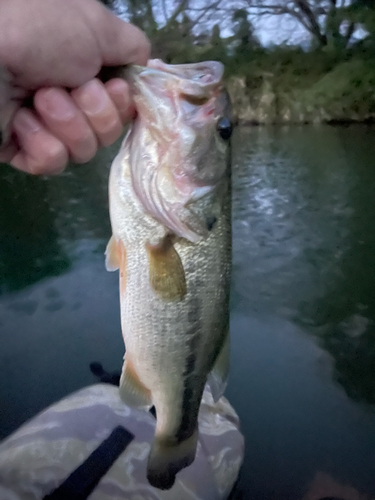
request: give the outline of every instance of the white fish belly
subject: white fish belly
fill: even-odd
[[[186,242],[176,243],[175,247],[180,256],[185,272],[188,293],[182,301],[166,301],[159,297],[150,285],[148,259],[144,242],[127,248],[127,270],[126,286],[121,295],[121,316],[124,339],[127,353],[142,383],[151,391],[152,399],[157,411],[158,433],[174,434],[180,430],[183,436],[194,431],[196,415],[199,407],[202,390],[225,336],[228,325],[228,285],[229,269],[228,246],[223,245],[222,237],[225,229],[219,221],[216,228],[205,242],[195,245]]]

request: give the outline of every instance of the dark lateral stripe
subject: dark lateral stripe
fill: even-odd
[[[182,400],[181,417],[180,425],[175,434],[177,441],[181,442],[187,439],[194,433],[196,426],[196,421],[198,408],[196,400],[196,391],[199,390],[197,386],[199,382],[196,379],[195,371],[197,358],[197,351],[199,346],[200,336],[199,332],[200,328],[201,303],[198,297],[193,297],[189,306],[188,319],[190,325],[189,329],[186,333],[187,341],[189,352],[185,362],[185,369],[183,374],[184,382],[184,387]],[[196,288],[199,289],[199,283],[195,283]]]
[[[134,438],[134,435],[121,426],[117,426],[107,439],[102,442],[76,470],[57,488],[51,493],[45,496],[42,500],[86,500],[93,491],[101,479],[108,471],[116,460],[126,448]]]

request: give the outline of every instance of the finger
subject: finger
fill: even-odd
[[[122,79],[118,78],[114,78],[105,83],[105,86],[109,95],[116,107],[121,119],[122,123],[124,124],[130,121],[134,117],[135,113],[135,108],[130,96],[129,87],[126,81]]]
[[[44,88],[37,91],[34,97],[34,106],[45,124],[47,129],[65,145],[73,161],[77,163],[84,163],[93,158],[97,150],[97,140],[90,126],[81,110],[78,108],[73,99],[64,89],[54,87]]]
[[[91,9],[90,14],[92,17],[92,26],[96,33],[98,42],[101,50],[103,61],[103,66],[113,66],[136,63],[134,64],[146,65],[148,59],[150,55],[150,42],[144,33],[139,29],[133,25],[126,22],[117,17],[106,8],[98,4],[100,10]],[[103,14],[102,9],[105,11]]]
[[[120,137],[123,127],[119,114],[113,102],[108,94],[105,86],[97,79],[93,79],[86,84],[72,91],[71,95],[76,104],[83,112],[96,135],[100,145],[104,146],[108,146]]]
[[[33,174],[56,174],[61,172],[66,166],[68,159],[68,152],[62,143],[48,131],[45,128],[32,111],[25,109],[20,109],[15,116],[13,123],[13,128],[17,138],[21,150],[16,154],[10,162],[12,165],[20,170]]]
[[[0,154],[0,162],[5,163],[9,163],[16,154],[18,151],[18,149],[15,144],[11,142],[9,145],[1,149]]]

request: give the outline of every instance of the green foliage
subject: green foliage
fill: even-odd
[[[141,28],[148,36],[152,37],[156,33],[157,29],[157,24],[154,15],[151,0],[127,0],[127,6],[129,11],[130,17],[130,21],[134,24]]]
[[[324,26],[320,27],[325,44],[316,42],[308,52],[299,47],[283,45],[266,48],[262,47],[254,34],[254,29],[246,9],[237,9],[232,16],[232,35],[226,39],[222,37],[219,24],[197,35],[194,31],[195,25],[189,16],[188,2],[181,1],[174,12],[162,27],[156,23],[152,0],[127,0],[126,4],[132,21],[147,33],[152,43],[152,57],[158,57],[171,64],[195,62],[206,60],[217,60],[224,63],[227,77],[236,76],[244,80],[245,92],[252,100],[252,105],[266,93],[271,97],[273,109],[264,112],[276,117],[283,115],[305,117],[308,122],[317,118],[327,120],[364,119],[375,112],[375,0],[352,0],[348,6],[338,8],[335,3],[327,4]],[[362,26],[369,34],[353,45],[351,36],[356,26]]]
[[[346,19],[352,22],[357,23],[364,29],[368,32],[368,36],[374,43],[375,35],[375,1],[371,0],[355,0],[347,7],[343,11],[344,15]]]
[[[234,63],[237,64],[247,63],[251,57],[254,50],[260,46],[259,42],[254,34],[254,29],[248,18],[248,12],[244,9],[239,9],[234,12],[232,18],[234,34],[232,38],[232,43],[234,47],[232,58]]]
[[[375,60],[369,61],[353,59],[353,60],[339,64],[331,71],[322,77],[309,89],[309,97],[316,107],[324,108],[336,120],[344,120],[348,117],[362,119],[368,114],[375,113]]]
[[[234,59],[230,60],[228,68],[230,74],[243,75],[251,87],[256,87],[258,81],[260,86],[263,79],[272,77],[275,86],[284,91],[297,88],[305,88],[310,86],[314,83],[324,74],[330,71],[337,62],[336,56],[331,53],[325,53],[321,51],[305,52],[299,47],[278,46],[268,50],[260,48],[253,50],[252,57],[238,65]]]
[[[375,360],[374,331],[373,327],[370,331],[365,333],[358,338],[351,338],[338,329],[331,332],[322,341],[324,347],[332,356],[334,360],[335,370],[335,376],[338,382],[343,385],[348,396],[357,401],[364,401],[373,405],[375,404],[375,379],[374,364]]]
[[[218,60],[226,64],[228,58],[227,55],[227,49],[226,45],[224,41],[221,37],[220,28],[217,23],[213,28],[208,47],[205,52],[205,56],[207,60]]]

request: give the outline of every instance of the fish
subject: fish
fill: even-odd
[[[229,309],[231,262],[231,150],[232,118],[230,100],[223,84],[224,65],[215,61],[174,65],[153,58],[146,66],[128,66],[125,76],[129,83],[137,113],[111,166],[109,178],[109,208],[112,234],[106,249],[106,267],[109,272],[119,270],[119,285],[121,324],[125,347],[125,353],[119,389],[122,400],[131,407],[147,410],[154,406],[156,413],[156,427],[147,462],[147,479],[152,486],[166,491],[173,486],[177,473],[194,462],[198,438],[198,413],[205,385],[209,383],[216,402],[225,390],[229,368]]]

